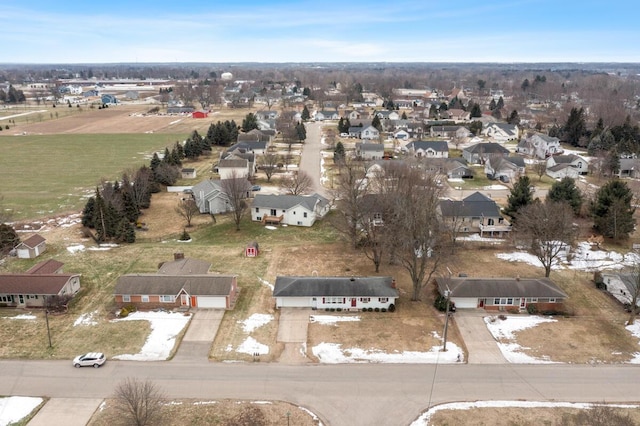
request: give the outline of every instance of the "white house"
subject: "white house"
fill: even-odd
[[[318,194],[314,194],[309,196],[299,195],[277,195],[259,194],[254,197],[251,209],[252,220],[258,222],[310,227],[314,224],[316,220],[323,218],[328,212],[330,207],[328,200]]]
[[[221,180],[233,178],[234,177],[239,178],[241,177],[246,178],[252,175],[249,160],[240,158],[238,159],[223,159],[219,161],[217,165],[214,169],[220,176]]]
[[[548,158],[546,163],[547,165],[547,175],[549,169],[553,168],[554,166],[565,165],[569,166],[576,171],[578,175],[584,175],[588,173],[588,161],[584,158],[578,155],[574,154],[570,154],[566,155],[559,155],[553,156]],[[573,175],[573,172],[566,172],[569,173]]]
[[[356,158],[364,160],[378,160],[383,158],[384,154],[384,144],[370,143],[365,142],[361,143],[356,143],[355,152]]]
[[[435,158],[448,158],[448,145],[446,141],[412,141],[407,144],[405,148],[409,152],[416,157]]]
[[[288,307],[293,307],[330,310],[383,310],[395,311],[396,300],[399,296],[394,279],[390,277],[326,277],[278,276],[274,286],[273,295],[277,308]]]
[[[374,127],[370,125],[369,126],[363,127],[360,133],[360,138],[363,139],[373,140],[374,139],[379,139],[380,134],[378,130]]]
[[[505,142],[519,139],[519,129],[517,125],[504,123],[490,123],[482,130],[482,134],[490,139],[495,142]]]
[[[519,143],[516,152],[533,157],[541,159],[544,159],[550,156],[561,154],[563,151],[558,138],[538,133],[530,135]]]

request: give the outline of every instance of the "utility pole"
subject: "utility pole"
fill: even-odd
[[[445,324],[443,334],[443,347],[442,351],[446,353],[447,336],[449,317],[451,290],[449,285],[451,281],[451,275],[452,275],[451,271],[447,266],[447,270],[449,274],[445,292],[446,302],[446,309]]]
[[[447,336],[449,317],[449,311],[450,297],[451,291],[448,285],[447,284],[447,289],[445,293],[446,299],[446,312],[444,329],[443,336],[443,347],[442,351],[446,353]]]

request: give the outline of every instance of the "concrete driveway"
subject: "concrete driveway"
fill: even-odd
[[[28,424],[31,426],[85,426],[102,403],[103,399],[93,398],[51,398],[38,412]]]
[[[281,308],[278,327],[277,342],[284,343],[284,349],[277,361],[286,364],[297,364],[309,362],[309,360],[306,356],[306,347],[309,319],[312,312],[309,308]]]
[[[488,315],[485,310],[467,309],[458,309],[455,314],[455,322],[464,341],[468,351],[468,364],[502,364],[507,362],[498,347],[497,343],[487,328],[483,318]]]
[[[225,312],[223,309],[198,309],[193,311],[193,315],[186,332],[173,359],[175,361],[191,361],[195,359],[203,360],[207,360],[211,346],[217,334],[220,324]]]

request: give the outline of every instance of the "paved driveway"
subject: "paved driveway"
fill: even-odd
[[[29,422],[29,426],[85,426],[89,421],[102,402],[102,398],[51,398],[38,412],[34,418]]]
[[[309,308],[281,308],[278,327],[277,342],[285,343],[283,351],[277,361],[284,364],[297,364],[309,362],[309,360],[306,356],[306,347],[309,317],[312,312]]]
[[[193,312],[193,316],[190,322],[186,333],[173,359],[176,361],[190,361],[196,359],[207,360],[211,346],[217,334],[220,323],[224,315],[225,311],[221,309],[198,309]]]
[[[499,364],[507,362],[499,349],[495,340],[487,328],[483,318],[488,315],[484,310],[466,309],[458,309],[455,314],[455,322],[464,341],[468,351],[468,364]]]

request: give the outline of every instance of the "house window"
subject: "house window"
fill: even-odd
[[[493,226],[494,224],[494,219],[492,218],[488,218],[488,226]]]
[[[370,298],[366,297],[368,298],[360,298],[360,301],[363,303],[368,303],[370,302]]]
[[[556,298],[549,298],[549,303],[556,303]]]
[[[304,212],[303,215],[304,218],[307,218],[307,212]]]
[[[276,216],[277,212],[276,209],[271,209],[270,211],[270,215],[272,216]]]
[[[122,295],[122,301],[125,302],[130,302],[131,300],[131,299],[130,295]]]
[[[327,298],[323,298],[323,303],[326,304],[341,304],[345,303],[345,299],[342,297],[325,297]]]
[[[529,300],[533,303],[537,303],[538,302],[538,298],[531,298],[531,300]]]
[[[160,297],[160,301],[163,303],[171,303],[175,302],[175,296],[171,295],[163,295]]]
[[[256,207],[255,210],[256,213],[259,213],[259,207]]]
[[[385,297],[386,298],[379,298],[379,302],[382,303],[386,303],[390,300],[389,299]]]
[[[141,297],[141,301],[144,303],[148,303],[149,301],[149,296],[147,295],[142,295]]]

